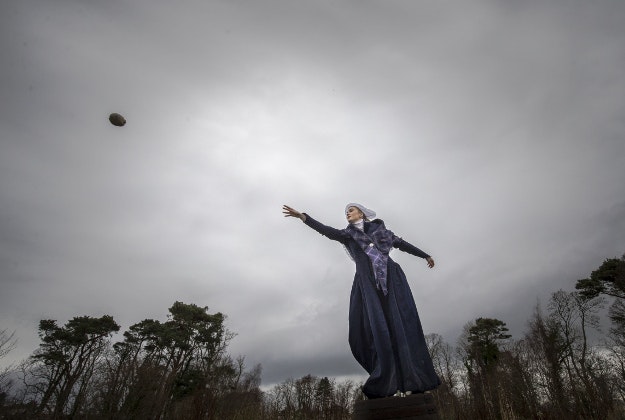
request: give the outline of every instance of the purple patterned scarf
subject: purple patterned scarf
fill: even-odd
[[[377,288],[382,291],[385,296],[388,292],[387,287],[387,269],[388,255],[392,247],[394,233],[386,229],[383,222],[379,221],[381,223],[379,227],[368,234],[352,225],[351,224],[344,230],[352,236],[352,237],[368,256],[372,264],[376,281]]]

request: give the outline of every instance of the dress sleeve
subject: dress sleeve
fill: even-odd
[[[398,249],[402,251],[418,257],[425,258],[431,257],[430,255],[421,250],[415,246],[405,241],[401,238],[393,235],[393,247]]]
[[[344,243],[348,240],[348,235],[345,231],[334,228],[323,224],[317,221],[305,213],[303,213],[306,217],[305,224],[321,234],[332,240],[335,240]]]

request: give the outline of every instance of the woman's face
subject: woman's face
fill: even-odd
[[[352,206],[350,207],[349,207],[346,214],[347,220],[349,223],[353,223],[363,218],[363,213],[356,207]]]

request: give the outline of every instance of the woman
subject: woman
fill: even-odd
[[[383,220],[375,219],[376,213],[357,203],[351,203],[346,206],[347,229],[336,229],[322,224],[306,214],[284,205],[283,212],[285,217],[296,217],[321,234],[344,245],[356,265],[356,271],[350,297],[349,320],[349,344],[355,358],[370,375],[363,387],[364,394],[369,398],[379,398],[395,395],[398,391],[406,393],[423,392],[436,388],[440,383],[429,354],[414,300],[405,276],[400,266],[388,256],[392,247],[425,259],[431,269],[435,262],[429,255],[398,237],[385,228]]]

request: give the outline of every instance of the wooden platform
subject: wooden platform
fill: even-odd
[[[428,393],[426,394],[416,394],[404,397],[393,397],[356,401],[354,408],[353,420],[376,420],[380,419],[389,420],[397,419],[406,420],[439,420],[432,395]]]

